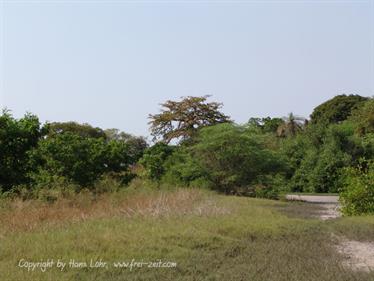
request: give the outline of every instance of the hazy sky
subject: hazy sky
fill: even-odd
[[[223,111],[239,123],[246,122],[250,117],[283,116],[290,112],[307,117],[315,106],[337,94],[352,93],[368,96],[374,95],[374,0],[362,1],[124,1],[0,1],[1,31],[1,106],[11,109],[16,117],[20,117],[27,111],[37,114],[42,120],[61,121],[75,120],[106,128],[114,127],[135,134],[148,135],[147,117],[149,113],[158,113],[160,102],[188,95],[213,95],[212,99],[224,103]]]

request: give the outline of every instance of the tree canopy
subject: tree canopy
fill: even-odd
[[[364,102],[368,100],[368,98],[357,95],[338,95],[333,98],[327,101],[316,107],[311,115],[311,123],[314,124],[324,124],[324,125],[333,123],[337,123],[346,120],[350,116],[353,111],[361,106]]]
[[[72,122],[57,122],[49,123],[45,126],[48,128],[48,135],[51,136],[68,132],[78,135],[82,137],[101,138],[106,138],[106,135],[104,131],[100,128],[96,127],[96,128],[86,123],[82,124],[76,123],[78,122],[74,122],[70,121]]]
[[[41,126],[39,120],[35,115],[27,114],[22,118],[18,120],[12,117],[9,111],[4,110],[0,118],[0,189],[7,191],[13,186],[27,182],[27,173],[34,167],[30,167],[28,160],[28,155],[29,151],[36,147],[40,138],[44,135],[45,132]]]
[[[181,140],[185,140],[193,136],[200,128],[213,125],[220,123],[230,122],[230,118],[223,113],[219,111],[222,106],[222,103],[212,102],[206,102],[209,96],[197,97],[188,96],[179,101],[173,101],[169,100],[162,104],[161,113],[152,115],[152,114],[149,115],[150,121],[150,130],[155,140],[161,138],[165,143],[169,143],[174,139]]]
[[[265,118],[250,118],[247,124],[250,126],[253,126],[260,129],[262,132],[267,133],[276,133],[278,128],[280,126],[284,124],[284,120],[281,118],[275,118],[267,117]]]

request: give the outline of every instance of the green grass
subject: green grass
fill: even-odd
[[[341,266],[341,257],[336,253],[331,233],[353,239],[369,241],[374,239],[374,217],[342,218],[335,221],[323,222],[309,217],[316,206],[305,207],[302,203],[291,203],[217,195],[209,192],[199,192],[189,199],[192,205],[187,204],[183,196],[172,197],[174,201],[169,201],[162,207],[165,213],[155,216],[154,212],[144,213],[136,213],[132,216],[125,216],[113,211],[121,200],[109,201],[115,206],[109,215],[94,215],[75,223],[67,219],[60,223],[50,223],[53,219],[47,216],[33,228],[29,230],[19,227],[13,229],[4,225],[3,231],[0,230],[0,280],[119,280],[217,280],[322,281],[351,280],[364,281],[374,280],[374,273],[360,273],[351,271]],[[17,266],[18,262],[21,258],[31,261],[37,261],[51,259],[61,259],[67,262],[71,259],[78,261],[102,260],[111,263],[117,261],[155,261],[159,260],[177,262],[177,268],[150,268],[116,269],[110,266],[106,269],[74,269],[70,268],[60,271],[55,268],[42,272],[38,270],[31,272]],[[165,207],[175,203],[176,211],[179,205],[184,211],[179,213]],[[156,194],[150,194],[151,200],[158,200]],[[173,191],[168,191],[165,197],[172,196]],[[56,208],[54,204],[46,208]],[[203,211],[195,212],[199,208]]]

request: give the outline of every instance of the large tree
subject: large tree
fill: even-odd
[[[165,143],[169,143],[172,139],[183,140],[188,139],[196,133],[198,129],[220,123],[230,122],[230,118],[218,110],[222,107],[222,103],[212,102],[206,102],[209,96],[197,97],[188,96],[179,101],[173,101],[169,100],[162,104],[161,103],[162,108],[161,113],[153,115],[149,115],[151,128],[151,133],[154,137],[155,140],[161,138]]]

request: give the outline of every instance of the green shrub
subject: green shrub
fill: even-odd
[[[39,140],[44,133],[44,131],[40,124],[39,120],[35,115],[27,114],[21,119],[15,119],[8,111],[4,110],[0,116],[0,182],[2,192],[8,192],[15,186],[29,183],[29,180],[27,176],[35,167],[29,164],[28,152],[33,148],[37,146]]]
[[[67,132],[68,133],[58,134],[40,141],[37,148],[30,153],[30,161],[37,170],[30,175],[33,180],[33,184],[37,186],[48,181],[48,177],[61,177],[65,178],[70,182],[74,183],[82,187],[91,188],[97,179],[105,173],[115,173],[119,174],[128,171],[129,167],[132,163],[132,159],[129,154],[128,145],[125,143],[113,140],[108,142],[101,138],[90,138],[84,137]]]
[[[164,166],[165,170],[165,174],[162,179],[165,183],[187,186],[193,185],[196,187],[206,186],[210,184],[209,183],[208,176],[204,169],[196,160],[193,156],[189,147],[184,147],[182,146],[177,148],[170,157],[165,161]]]
[[[37,180],[37,184],[31,185],[20,185],[13,187],[12,191],[4,194],[10,198],[20,198],[23,200],[33,199],[37,199],[45,202],[52,203],[59,198],[72,198],[80,188],[76,185],[68,181],[66,178],[54,175],[51,175],[47,173],[43,173],[43,175],[39,174],[39,179]]]
[[[344,122],[340,124],[333,124],[323,130],[318,126],[314,126],[309,127],[307,132],[301,134],[294,139],[286,140],[282,149],[283,152],[288,159],[292,170],[292,175],[290,181],[290,190],[300,192],[337,192],[340,185],[340,169],[357,164],[359,158],[365,156],[365,149],[361,139],[354,135],[354,126],[349,122]]]
[[[244,127],[231,124],[221,124],[202,129],[199,134],[195,142],[190,148],[191,156],[198,164],[208,176],[214,188],[219,191],[232,194],[242,194],[243,190],[247,190],[247,187],[258,183],[259,179],[266,175],[275,175],[284,168],[283,164],[283,159],[276,153],[267,147],[263,140],[262,136],[257,135],[253,130],[249,130]],[[251,192],[244,191],[245,194],[251,194]]]
[[[122,177],[126,177],[126,175],[116,174],[110,173],[106,173],[101,176],[94,184],[92,190],[94,194],[101,194],[109,192],[116,192],[123,188],[124,186]],[[131,181],[130,179],[126,179],[126,184]]]
[[[342,210],[345,215],[358,215],[365,214],[374,213],[374,161],[367,162],[363,160],[359,168],[347,168],[343,169],[342,175],[343,179],[343,187],[341,191],[340,195],[342,206]]]
[[[363,106],[358,108],[352,112],[352,117],[351,115],[350,119],[355,125],[356,131],[359,135],[363,135],[371,133],[374,133],[374,99],[372,98],[371,98],[363,104]]]
[[[143,166],[145,170],[145,176],[151,180],[160,181],[162,177],[165,173],[165,169],[164,165],[167,158],[174,152],[174,147],[166,144],[162,142],[160,142],[146,149],[142,157],[139,162]]]
[[[275,189],[270,186],[268,186],[260,184],[256,184],[254,187],[255,197],[261,198],[274,199],[278,199],[278,190]]]

